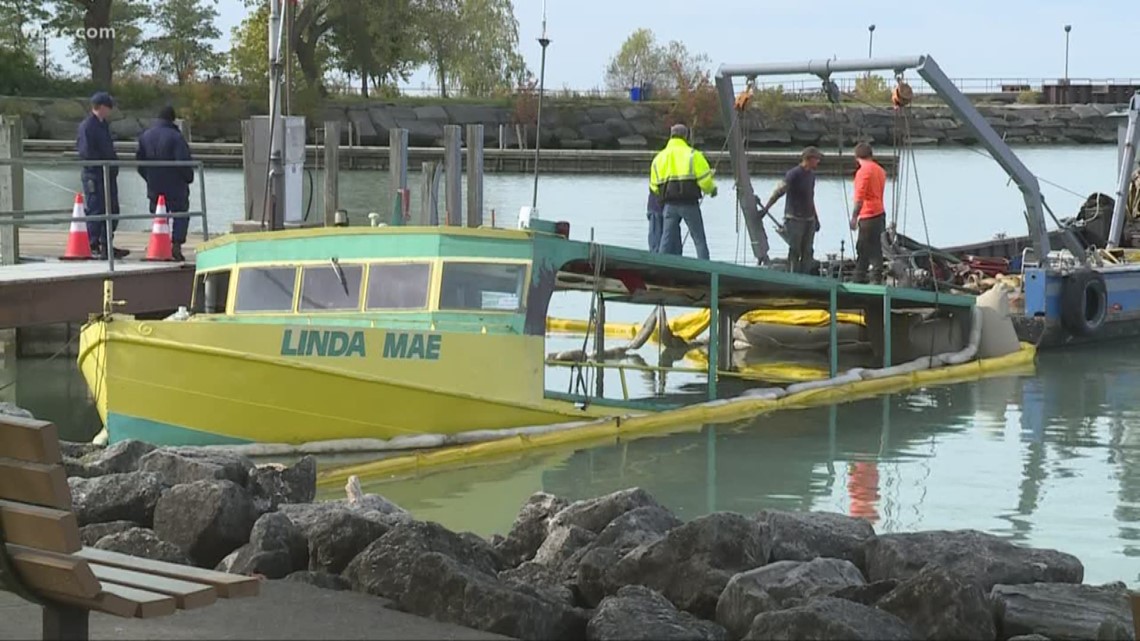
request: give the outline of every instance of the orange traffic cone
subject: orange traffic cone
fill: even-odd
[[[60,260],[92,260],[92,256],[86,224],[84,220],[85,216],[85,209],[82,193],[76,193],[73,209],[73,219],[70,226],[65,254]]]
[[[170,224],[167,214],[165,199],[163,195],[159,195],[156,207],[155,216],[152,228],[152,233],[148,245],[145,261],[173,261],[172,250],[172,240]]]

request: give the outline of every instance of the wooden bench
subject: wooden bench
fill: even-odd
[[[126,618],[152,618],[173,614],[176,610],[206,607],[220,598],[255,596],[259,590],[259,579],[146,559],[82,546],[62,458],[56,426],[45,422],[4,416],[0,418],[0,588],[43,606],[43,639],[88,639],[89,612],[95,611]]]

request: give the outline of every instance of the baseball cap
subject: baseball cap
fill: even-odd
[[[92,106],[103,106],[114,107],[115,105],[113,98],[108,92],[100,91],[94,94],[91,98],[91,102]]]

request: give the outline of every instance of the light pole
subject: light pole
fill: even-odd
[[[1069,39],[1072,26],[1068,24],[1064,25],[1065,37],[1065,66],[1064,79],[1066,84],[1068,84],[1069,78]]]
[[[873,36],[876,26],[872,24],[868,26],[869,37],[868,52],[868,57],[871,58],[873,57]]]
[[[544,90],[544,83],[546,50],[551,41],[546,37],[546,4],[544,0],[543,7],[542,34],[538,41],[542,48],[540,68],[540,78],[536,119],[536,139],[534,177],[534,185],[532,199],[532,209],[537,209],[537,196],[539,176],[539,161],[541,145],[541,120]]]

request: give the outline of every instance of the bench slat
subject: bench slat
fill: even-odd
[[[23,583],[34,592],[49,592],[87,599],[94,598],[100,591],[99,583],[86,560],[75,556],[61,555],[12,544],[7,544],[6,549]]]
[[[98,611],[124,618],[133,618],[138,614],[139,604],[107,591],[104,591],[92,598],[80,598],[75,596],[45,592],[41,596],[45,599],[92,611]]]
[[[4,415],[0,417],[0,451],[6,456],[18,460],[46,464],[60,464],[62,460],[57,427],[49,422]]]
[[[256,578],[202,569],[194,567],[139,558],[119,553],[84,546],[75,556],[103,565],[176,579],[209,585],[215,588],[221,598],[237,598],[255,596],[259,593],[260,581]]]
[[[28,505],[0,500],[0,524],[7,542],[57,553],[68,554],[79,551],[82,546],[76,518],[72,512]]]
[[[174,614],[178,608],[176,599],[172,596],[144,590],[111,582],[102,582],[104,594],[111,594],[134,604],[136,608],[134,616],[144,619],[155,618]]]
[[[19,461],[7,458],[0,458],[0,498],[70,511],[72,507],[70,492],[63,465],[49,465]]]
[[[191,609],[203,607],[213,604],[217,599],[217,591],[210,585],[190,582],[129,570],[91,563],[92,571],[105,587],[111,583],[171,596],[175,599],[178,609]]]

